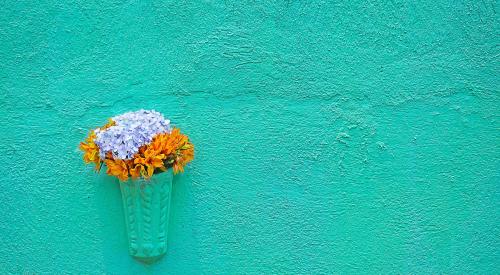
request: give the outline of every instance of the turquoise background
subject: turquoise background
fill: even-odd
[[[0,198],[0,272],[17,274],[101,273],[114,274],[160,273],[177,274],[437,274],[500,274],[500,245],[499,62],[498,1],[424,1],[240,1],[3,1],[0,11],[0,171],[2,175]],[[120,189],[115,181],[84,166],[77,146],[91,128],[104,124],[108,117],[139,108],[160,110],[186,133],[196,145],[196,158],[185,174],[175,177],[167,257],[155,265],[145,266],[128,256]]]

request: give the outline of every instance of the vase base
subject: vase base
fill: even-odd
[[[163,254],[155,256],[149,257],[143,257],[133,256],[133,258],[143,263],[147,264],[151,264],[156,262],[162,258],[163,258],[166,253],[163,253]]]

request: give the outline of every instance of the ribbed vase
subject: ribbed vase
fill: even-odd
[[[166,253],[169,215],[172,186],[172,168],[167,171],[159,174],[155,174],[150,180],[139,179],[120,182],[127,234],[129,243],[129,251],[130,255],[144,262],[149,263],[159,259]]]

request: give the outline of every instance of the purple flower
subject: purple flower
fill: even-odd
[[[116,159],[131,159],[138,151],[140,147],[151,142],[154,136],[160,133],[171,133],[170,121],[164,118],[162,114],[153,110],[140,110],[135,112],[130,112],[111,118],[115,123],[115,125],[103,130],[99,129],[95,129],[96,137],[95,142],[99,149],[100,156],[103,160],[107,152],[111,152]]]

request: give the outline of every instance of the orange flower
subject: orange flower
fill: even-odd
[[[153,174],[155,169],[158,168],[162,170],[166,169],[163,161],[165,158],[165,154],[159,154],[159,150],[154,150],[150,144],[144,152],[144,157],[138,156],[134,157],[134,163],[135,165],[134,169],[140,169],[136,166],[141,164],[140,172],[144,178],[149,179]],[[133,172],[136,173],[136,171]]]
[[[194,147],[189,141],[187,136],[181,134],[178,128],[174,128],[171,133],[162,133],[155,136],[150,144],[141,147],[138,152],[134,157],[134,163],[130,166],[129,171],[133,177],[138,177],[140,175],[147,179],[153,175],[156,169],[159,169],[165,171],[167,168],[172,167],[175,174],[184,171],[184,166],[194,158]]]
[[[147,148],[166,156],[163,161],[169,166],[173,167],[174,174],[184,171],[184,166],[193,159],[194,155],[194,147],[189,141],[188,137],[180,133],[180,129],[174,128],[170,134],[166,133],[160,134],[155,137],[152,142]]]
[[[106,171],[108,175],[112,175],[118,177],[121,181],[125,181],[128,179],[129,175],[127,163],[125,161],[117,159],[118,160],[109,159],[104,160],[104,161],[107,167],[107,171]]]
[[[94,143],[95,135],[94,131],[91,131],[91,132],[89,136],[85,141],[86,142],[81,142],[79,148],[84,152],[83,159],[85,163],[89,163],[94,162],[95,164],[95,168],[98,172],[100,169],[101,160],[99,156],[99,150],[98,146]]]
[[[184,172],[184,166],[188,163],[194,159],[194,147],[193,145],[189,143],[190,144],[185,144],[182,148],[181,146],[180,154],[176,159],[173,166],[174,174],[176,174],[180,172]]]
[[[178,128],[174,128],[170,134],[167,133],[163,133],[156,136],[149,147],[156,151],[161,151],[159,152],[165,155],[169,155],[174,153],[188,141],[187,136],[181,134]]]
[[[135,164],[131,163],[129,166],[129,171],[132,178],[133,179],[137,179],[141,174],[142,169],[143,171],[143,166],[140,164]]]
[[[106,124],[102,127],[99,128],[102,130],[104,130],[110,127],[115,125],[117,123],[111,119],[108,119],[108,123]]]

